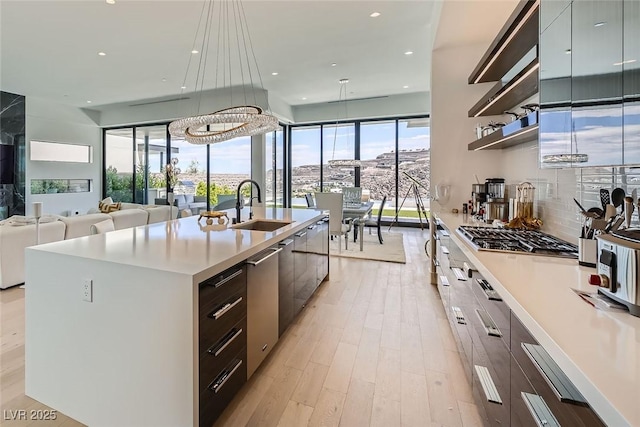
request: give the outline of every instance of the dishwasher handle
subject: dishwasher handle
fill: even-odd
[[[247,260],[246,263],[253,266],[256,266],[263,262],[269,258],[275,255],[283,250],[283,248],[270,248],[267,250],[272,252],[257,261],[253,260]]]

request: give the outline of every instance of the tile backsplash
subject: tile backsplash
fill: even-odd
[[[502,173],[508,183],[508,195],[515,195],[515,185],[524,181],[531,182],[535,188],[535,215],[544,221],[543,230],[573,243],[577,243],[583,217],[572,199],[576,198],[586,210],[591,207],[601,207],[599,192],[602,187],[610,191],[620,186],[629,196],[635,188],[640,196],[640,166],[549,169],[538,169],[537,141],[532,142],[504,150]],[[633,214],[633,223],[638,225],[638,211]]]

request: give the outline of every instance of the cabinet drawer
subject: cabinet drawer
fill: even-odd
[[[246,267],[243,265],[238,265],[223,272],[204,281],[199,284],[199,308],[202,313],[204,308],[213,302],[218,301],[238,292],[239,291],[246,288]]]
[[[211,379],[200,393],[199,400],[199,425],[202,427],[210,427],[224,410],[244,384],[247,378],[246,359],[246,346],[215,376]]]
[[[508,347],[510,343],[510,309],[500,298],[499,294],[492,288],[491,284],[479,275],[474,275],[472,286],[473,291],[478,302],[486,312],[491,320],[500,331],[503,340]]]
[[[215,343],[234,326],[238,322],[247,315],[247,295],[246,290],[241,290],[240,292],[230,295],[225,299],[217,301],[208,306],[206,310],[200,313],[199,326],[199,352],[202,353]]]
[[[203,391],[215,376],[227,366],[236,355],[240,353],[242,349],[246,347],[247,343],[247,322],[246,317],[231,328],[218,340],[200,354],[199,376],[200,382],[199,390]]]
[[[540,367],[531,358],[526,349],[529,348],[534,357],[540,358],[535,350],[540,350],[545,353],[542,347],[538,347],[538,343],[514,314],[512,312],[511,317],[511,352],[534,389],[537,395],[541,396],[560,424],[580,427],[605,426],[586,401],[581,402],[569,403],[566,398],[562,400],[558,397],[558,392],[549,385],[549,381],[540,372]],[[552,377],[556,380],[564,375],[561,371],[556,374],[548,372],[547,378]],[[543,360],[539,364],[544,365]],[[545,365],[544,369],[548,369]]]

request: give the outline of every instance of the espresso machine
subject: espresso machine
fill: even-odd
[[[495,220],[506,221],[508,220],[508,202],[505,189],[505,180],[502,178],[489,178],[485,180],[485,195],[484,218],[485,222],[490,223]]]

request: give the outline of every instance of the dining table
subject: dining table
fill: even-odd
[[[374,204],[373,202],[363,202],[359,205],[347,205],[343,206],[343,219],[351,218],[353,220],[358,220],[358,224],[360,237],[360,251],[363,251],[363,243],[364,239],[363,236],[365,220],[369,217],[372,211]]]

